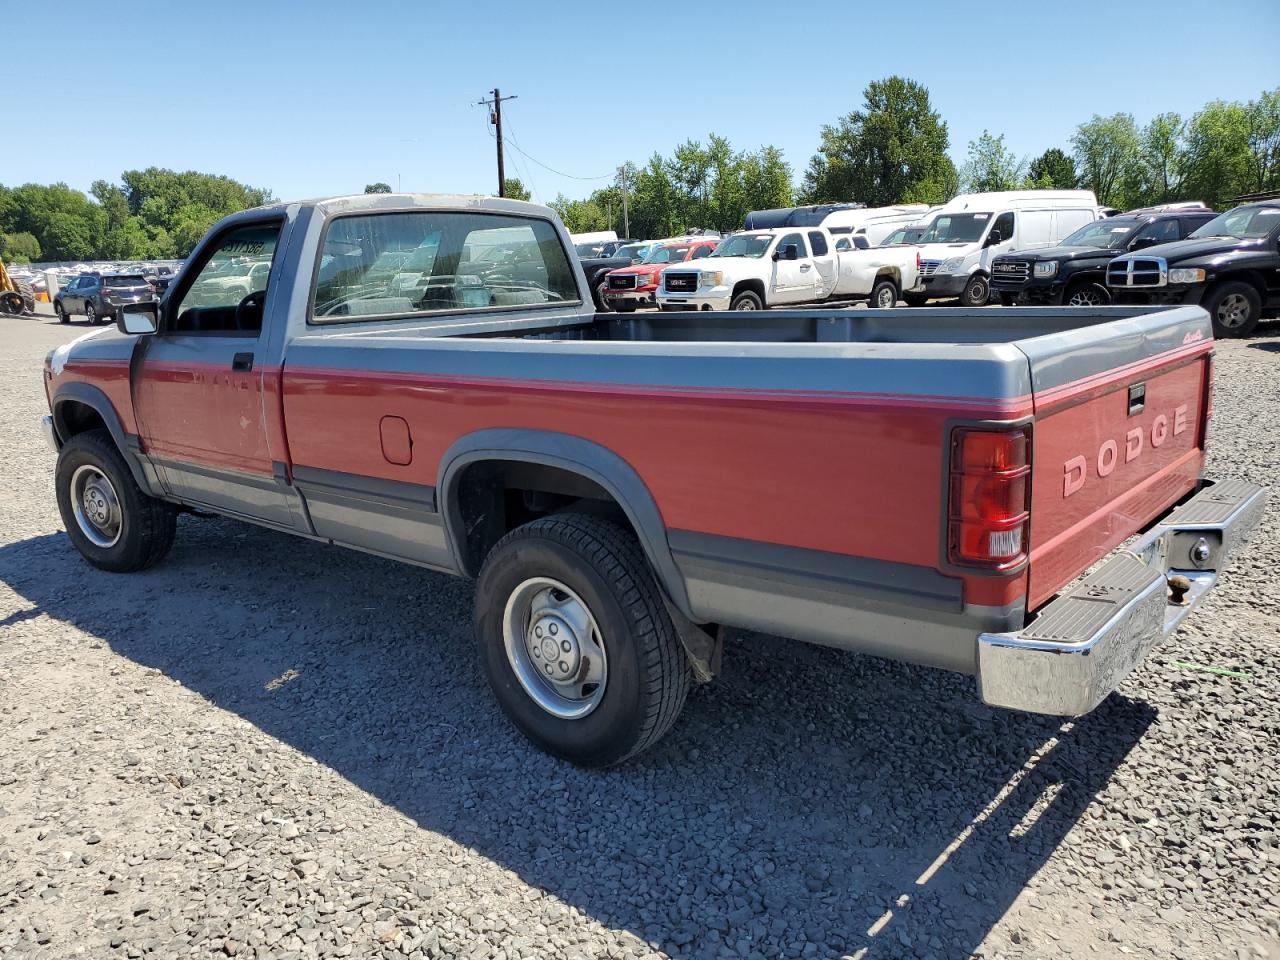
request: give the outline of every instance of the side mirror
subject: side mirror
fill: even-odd
[[[158,328],[158,310],[156,302],[123,304],[120,308],[117,317],[117,327],[123,333],[133,335],[154,334]]]
[[[1148,235],[1149,236],[1141,236],[1135,239],[1130,245],[1129,249],[1135,251],[1156,245],[1160,242],[1156,237]]]
[[[784,260],[793,261],[798,259],[798,247],[794,244],[787,244],[776,251],[773,258],[775,260]]]
[[[1000,231],[994,229],[990,231],[983,247],[990,247],[1001,243],[1004,239]]]

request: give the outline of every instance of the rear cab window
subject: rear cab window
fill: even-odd
[[[407,211],[337,217],[327,224],[314,283],[310,321],[316,323],[403,317],[436,313],[563,305],[581,302],[575,278],[558,233],[550,220],[506,214],[447,211]]]
[[[145,286],[150,286],[142,275],[117,275],[103,277],[103,283],[104,287],[113,288],[133,288]]]

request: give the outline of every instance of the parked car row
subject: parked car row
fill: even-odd
[[[53,303],[55,313],[61,323],[69,323],[74,315],[83,315],[90,324],[113,322],[123,304],[156,300],[155,291],[143,274],[86,272],[75,278],[54,296]]]

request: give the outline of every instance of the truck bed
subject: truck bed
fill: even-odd
[[[458,436],[496,428],[572,435],[622,457],[651,492],[696,617],[794,634],[796,592],[812,595],[803,616],[811,639],[972,671],[973,644],[956,642],[955,617],[1012,623],[1027,615],[1117,543],[1194,490],[1202,461],[1201,386],[1211,344],[1205,312],[1193,308],[808,310],[749,313],[543,314],[538,318],[404,321],[308,327],[289,342],[285,356],[283,402],[296,466],[435,486]],[[945,525],[944,473],[950,432],[956,423],[1032,423],[1033,467],[1029,565],[1012,576],[983,576],[948,568],[938,533]],[[1187,400],[1182,417],[1196,428],[1064,499],[1063,462],[1133,430],[1118,394],[1136,380],[1152,383],[1153,399],[1171,408],[1140,417],[1146,422]],[[415,458],[409,467],[388,463],[369,424],[389,414],[405,418],[412,432]],[[936,635],[914,623],[908,636],[900,628],[904,598],[940,624]]]

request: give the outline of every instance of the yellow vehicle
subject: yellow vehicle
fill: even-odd
[[[0,260],[0,313],[18,315],[34,313],[35,299],[30,283],[24,279],[13,279],[6,269],[4,263]]]

